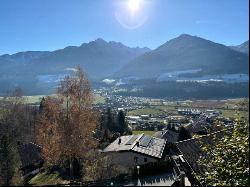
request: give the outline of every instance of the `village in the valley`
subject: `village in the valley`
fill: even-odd
[[[196,174],[202,175],[207,172],[207,167],[199,162],[202,153],[202,147],[205,144],[210,146],[225,135],[231,133],[236,123],[236,119],[242,119],[247,118],[249,110],[246,99],[210,100],[192,100],[178,101],[163,99],[155,99],[136,97],[129,97],[118,95],[101,89],[95,91],[97,100],[92,107],[94,111],[99,111],[102,115],[102,122],[111,117],[109,115],[115,116],[122,112],[128,129],[122,133],[118,130],[107,130],[109,126],[103,126],[96,131],[95,137],[100,142],[99,153],[108,157],[110,160],[112,167],[117,168],[116,172],[122,177],[101,180],[88,183],[87,185],[146,185],[163,185],[167,186],[182,185],[202,185],[203,180],[197,179]],[[40,172],[43,165],[43,160],[40,153],[40,147],[34,143],[30,143],[22,144],[21,142],[18,148],[22,162],[22,167],[21,169],[25,177],[31,177]],[[34,106],[40,107],[38,101]],[[112,123],[108,121],[105,123]]]

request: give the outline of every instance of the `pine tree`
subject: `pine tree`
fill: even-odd
[[[116,132],[116,128],[114,118],[114,116],[110,108],[108,108],[107,111],[107,128],[112,132]]]
[[[44,107],[45,99],[44,97],[43,97],[40,103],[39,108],[39,112],[41,113]]]
[[[11,137],[8,135],[3,135],[0,141],[0,185],[10,186],[15,184],[15,181],[12,179],[17,176],[19,171],[20,161],[15,143],[13,142]]]
[[[127,132],[128,128],[128,126],[125,120],[125,115],[123,111],[121,109],[118,114],[118,128],[119,126],[118,131],[121,135]]]
[[[192,137],[190,133],[185,127],[181,127],[180,130],[179,134],[178,141],[181,141],[192,138]]]

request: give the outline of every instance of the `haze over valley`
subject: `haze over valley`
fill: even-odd
[[[0,173],[0,186],[249,186],[249,181],[249,7],[249,0],[97,0],[0,0]]]
[[[143,48],[138,47],[134,48],[128,47],[119,42],[108,42],[100,38],[88,43],[84,43],[80,46],[70,46],[54,51],[33,51],[21,52],[11,55],[0,55],[0,81],[1,83],[0,94],[4,95],[13,87],[22,87],[25,94],[29,95],[50,94],[53,92],[58,83],[64,76],[73,73],[75,65],[80,65],[87,74],[92,82],[94,88],[98,89],[100,86],[134,88],[139,88],[146,91],[153,81],[154,86],[158,86],[159,94],[151,94],[155,97],[166,97],[170,96],[161,92],[167,92],[170,83],[172,92],[187,84],[197,91],[204,88],[208,90],[221,85],[229,91],[228,97],[240,97],[247,96],[248,92],[246,88],[249,80],[249,66],[248,41],[238,46],[227,46],[195,36],[183,34],[178,37],[170,40],[155,49]],[[186,88],[182,92],[189,92]],[[207,98],[214,97],[208,94]],[[177,97],[182,98],[181,93]],[[139,95],[144,96],[142,91]],[[222,91],[219,88],[218,92]]]

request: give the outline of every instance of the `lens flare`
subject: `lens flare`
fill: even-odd
[[[131,12],[135,12],[139,10],[140,6],[140,0],[128,0],[128,7]]]
[[[116,19],[122,27],[126,28],[127,29],[132,30],[136,29],[140,27],[146,23],[149,17],[148,15],[149,13],[149,8],[151,7],[151,3],[148,2],[150,1],[142,0],[125,0],[123,1],[117,1],[117,8],[114,14]]]

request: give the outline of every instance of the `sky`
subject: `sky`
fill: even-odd
[[[227,45],[238,45],[248,40],[249,30],[249,4],[248,0],[0,0],[0,54],[11,54],[22,51],[49,51],[63,48],[70,45],[77,46],[94,40],[98,38],[102,38],[107,41],[117,41],[131,47],[147,47],[154,49],[167,41],[184,33],[194,35]]]

